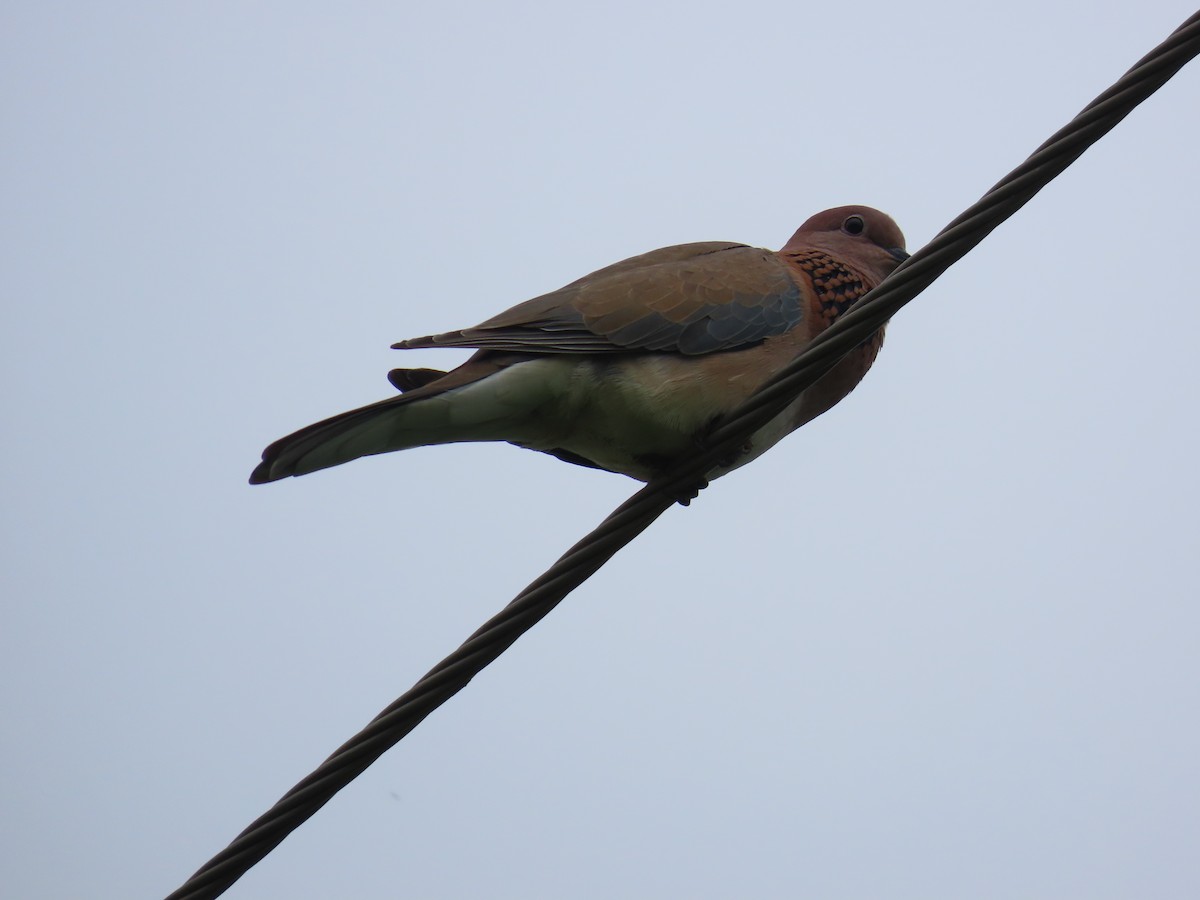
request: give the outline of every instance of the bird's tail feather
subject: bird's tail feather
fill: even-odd
[[[393,398],[378,403],[337,415],[306,427],[271,444],[264,450],[262,460],[250,475],[250,484],[260,484],[307,473],[391,449],[388,445],[388,433],[394,430],[391,423],[399,411],[395,402],[404,398]]]
[[[262,461],[249,477],[253,485],[305,474],[365,456],[426,445],[470,441],[519,440],[529,405],[537,401],[537,397],[519,391],[520,402],[513,402],[509,391],[500,396],[495,382],[487,378],[504,366],[468,364],[438,380],[409,390],[404,394],[325,419],[274,442],[264,450]]]

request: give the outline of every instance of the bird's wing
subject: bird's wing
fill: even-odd
[[[802,291],[786,265],[774,252],[740,244],[710,242],[672,246],[634,257],[599,270],[556,291],[524,302],[472,328],[402,341],[394,348],[461,347],[528,353],[595,353],[638,350],[697,355],[747,346],[793,329],[802,319],[804,304]]]

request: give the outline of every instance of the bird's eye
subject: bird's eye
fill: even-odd
[[[846,233],[855,236],[863,233],[865,229],[865,223],[862,217],[853,214],[844,221],[842,228]]]

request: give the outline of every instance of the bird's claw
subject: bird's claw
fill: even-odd
[[[691,501],[696,498],[703,489],[707,488],[709,483],[707,479],[701,479],[686,488],[681,488],[671,493],[678,504],[685,507],[690,506]]]

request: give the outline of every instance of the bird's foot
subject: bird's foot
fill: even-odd
[[[709,483],[707,479],[701,479],[688,487],[681,487],[671,493],[678,504],[685,507],[690,506],[691,501],[697,497],[702,490],[708,487]]]

